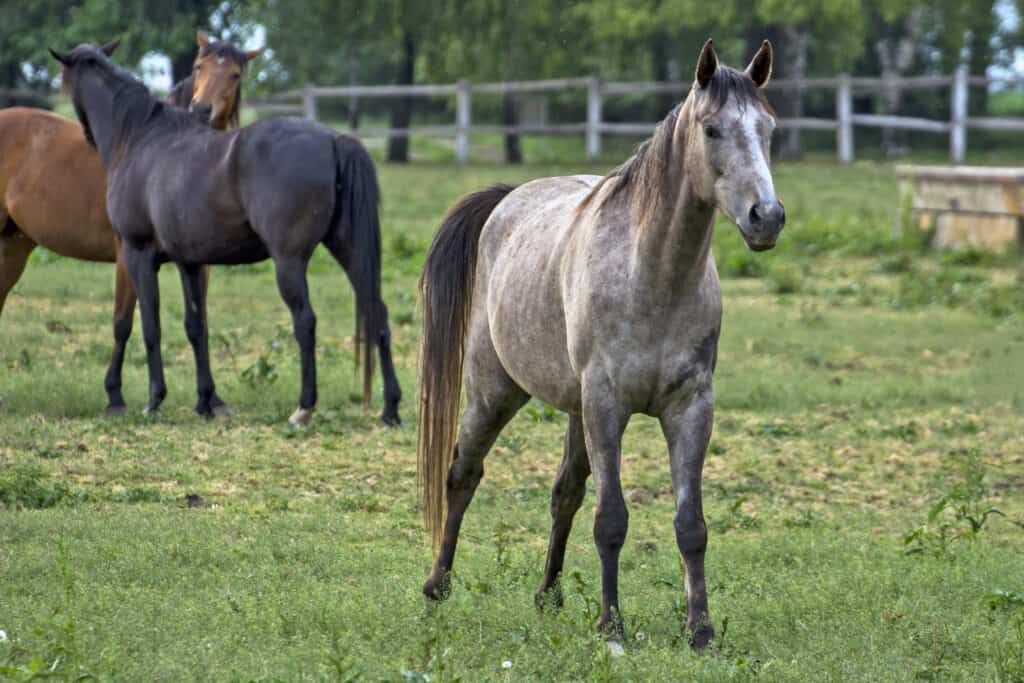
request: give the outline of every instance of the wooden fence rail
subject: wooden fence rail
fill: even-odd
[[[652,122],[612,123],[603,120],[604,99],[613,96],[667,94],[682,97],[692,85],[687,82],[604,82],[595,78],[567,78],[546,80],[491,83],[472,83],[463,80],[453,84],[356,86],[327,87],[312,85],[280,93],[264,100],[248,102],[245,107],[259,114],[296,114],[315,120],[318,116],[318,100],[326,98],[455,98],[455,125],[424,126],[407,129],[359,130],[354,132],[363,136],[407,137],[413,135],[454,137],[456,158],[461,164],[469,160],[471,133],[484,131],[506,134],[555,135],[584,135],[587,159],[595,159],[600,156],[602,135],[649,135],[657,124]],[[835,118],[780,118],[777,125],[784,129],[835,131],[837,156],[841,163],[854,161],[854,132],[856,126],[909,130],[948,135],[951,162],[962,163],[967,153],[968,130],[1024,131],[1024,118],[1002,117],[972,117],[968,111],[969,87],[988,87],[997,81],[970,75],[963,65],[950,75],[920,76],[894,79],[840,75],[834,78],[778,79],[769,86],[774,90],[797,91],[797,97],[814,90],[835,91]],[[581,123],[533,124],[511,126],[474,124],[472,120],[472,97],[476,94],[540,94],[581,90],[586,93],[586,121]],[[951,118],[947,121],[905,116],[853,113],[853,97],[893,90],[903,91],[949,89]],[[1009,86],[1024,87],[1024,79],[998,81]]]

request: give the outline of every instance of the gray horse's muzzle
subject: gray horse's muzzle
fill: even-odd
[[[785,225],[786,218],[785,209],[782,203],[776,199],[760,201],[750,208],[747,218],[740,226],[741,232],[749,248],[754,251],[764,251],[770,249],[774,246],[779,234]]]

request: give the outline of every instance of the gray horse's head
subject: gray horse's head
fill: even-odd
[[[702,50],[696,71],[696,79],[687,116],[680,116],[679,125],[688,125],[686,169],[703,201],[714,204],[736,224],[749,248],[757,252],[772,248],[785,223],[785,210],[776,195],[769,167],[770,138],[775,125],[774,113],[764,96],[763,89],[771,76],[773,55],[771,44],[765,41],[746,69],[741,72],[720,64],[709,39]]]

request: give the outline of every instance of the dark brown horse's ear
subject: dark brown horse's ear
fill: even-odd
[[[745,71],[759,88],[764,88],[770,79],[772,73],[773,55],[773,49],[770,41],[764,40],[760,48],[748,66]]]
[[[709,83],[717,70],[718,66],[718,59],[713,46],[713,41],[709,38],[704,45],[701,52],[696,70],[696,79],[699,86],[704,87]]]
[[[119,46],[121,42],[120,38],[113,40],[107,44],[100,47],[100,49],[107,57],[111,57],[116,50]]]
[[[244,52],[247,62],[252,60],[259,56],[263,51],[266,47],[261,47],[261,48],[250,50]]]
[[[70,58],[68,53],[63,53],[52,48],[48,48],[51,55],[59,62],[66,67],[70,63]]]
[[[196,34],[197,44],[200,49],[206,48],[210,41],[208,36],[202,29],[198,29]]]

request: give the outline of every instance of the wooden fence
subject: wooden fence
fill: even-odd
[[[402,129],[360,129],[355,132],[364,137],[397,137],[414,135],[454,137],[456,158],[461,164],[469,160],[471,132],[495,132],[503,134],[584,135],[587,159],[595,159],[600,155],[602,135],[644,136],[652,133],[656,123],[613,123],[604,121],[602,115],[604,101],[608,97],[643,94],[670,94],[681,98],[692,85],[687,82],[608,82],[593,78],[570,78],[532,81],[489,83],[472,83],[464,80],[454,84],[358,86],[326,87],[312,85],[278,94],[268,99],[249,102],[246,107],[260,114],[297,114],[316,121],[319,100],[326,98],[424,98],[455,97],[455,125],[425,126]],[[770,89],[792,92],[798,97],[815,90],[835,91],[835,118],[780,118],[777,123],[780,129],[835,131],[837,155],[840,162],[849,163],[854,160],[854,132],[856,126],[920,131],[948,135],[951,162],[962,163],[967,151],[968,129],[1024,132],[1024,118],[998,117],[972,117],[968,111],[969,87],[988,87],[998,82],[1008,85],[1024,85],[1024,81],[994,81],[985,77],[969,76],[966,67],[960,67],[951,75],[909,77],[896,79],[853,77],[844,74],[837,77],[771,81]],[[503,126],[472,124],[472,95],[477,94],[541,94],[585,89],[587,106],[586,121],[580,123]],[[855,95],[873,94],[895,90],[907,91],[949,89],[951,117],[948,121],[905,116],[854,113],[853,100]]]

